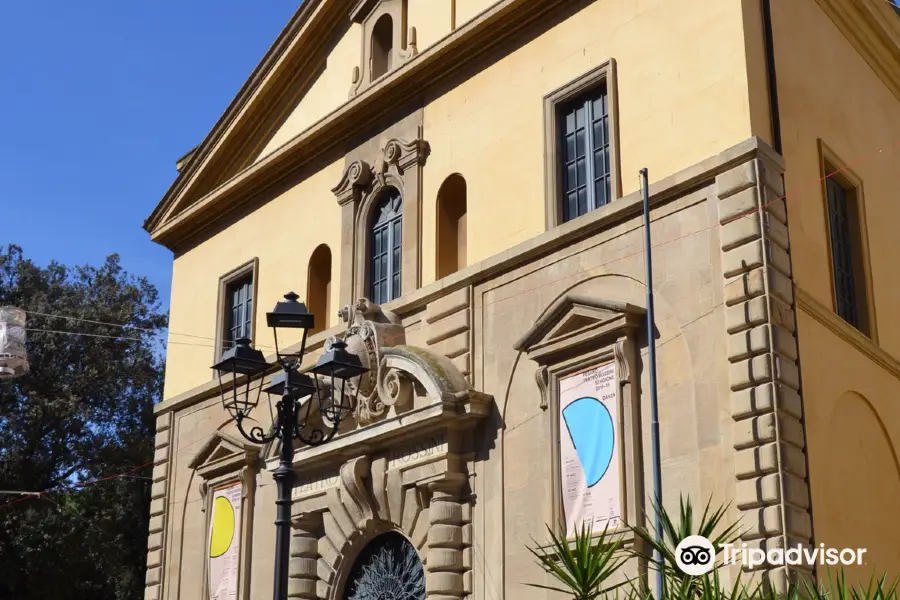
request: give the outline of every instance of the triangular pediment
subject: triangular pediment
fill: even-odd
[[[347,100],[347,94],[351,84],[353,60],[359,61],[359,36],[353,37],[351,27],[359,27],[350,20],[350,3],[346,0],[305,0],[208,135],[197,147],[178,160],[178,174],[175,181],[143,226],[152,234],[213,190],[218,188]],[[348,52],[351,42],[356,52]]]
[[[189,464],[189,468],[198,471],[204,476],[218,472],[232,469],[249,462],[259,455],[260,447],[222,431],[215,431]]]
[[[607,300],[572,294],[568,294],[557,300],[515,344],[515,350],[527,352],[529,356],[538,360],[552,354],[575,348],[591,341],[624,336],[627,331],[637,328],[646,312],[644,308],[627,303]]]

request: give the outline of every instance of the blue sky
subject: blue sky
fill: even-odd
[[[228,0],[91,0],[85,2],[25,0],[0,5],[0,244],[19,243],[28,257],[44,265],[54,259],[67,264],[100,263],[108,254],[119,252],[126,270],[148,277],[158,288],[167,307],[171,276],[171,252],[152,243],[141,225],[176,176],[175,160],[204,138],[298,6],[299,0],[266,0],[259,2]]]

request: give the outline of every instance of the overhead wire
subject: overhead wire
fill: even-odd
[[[695,235],[759,213],[780,200],[786,200],[789,194],[796,194],[797,190],[818,184],[850,168],[859,166],[865,160],[856,160],[811,181],[805,185],[793,188],[767,202],[729,218],[713,224],[653,245],[651,249],[658,248]],[[100,478],[92,481],[56,489],[45,490],[36,495],[25,496],[4,504],[0,504],[1,509],[56,491],[81,487],[104,481],[128,476],[138,470],[152,464],[150,461],[120,474]],[[572,273],[489,302],[483,303],[482,307],[513,298],[522,294],[572,278],[578,273]],[[28,329],[27,331],[75,335],[84,335],[93,337],[144,341],[140,338],[132,338],[58,330]],[[61,315],[53,315],[31,311],[31,314],[49,317],[68,319],[98,324],[128,328],[128,325],[94,321]],[[591,269],[596,269],[625,259],[643,254],[645,250],[643,248],[639,251],[620,256],[600,264],[592,266]],[[892,150],[900,145],[899,141],[862,157],[868,159],[874,158],[888,149]],[[187,342],[168,341],[169,343],[207,347],[215,347]],[[181,335],[205,339],[213,339],[189,334],[180,334],[170,331],[170,335]],[[704,316],[724,305],[724,300],[712,307]],[[530,418],[512,427],[515,429],[531,420]],[[663,341],[663,345],[679,337],[680,335]],[[219,405],[211,405],[207,408]]]
[[[1,509],[32,499],[46,497],[47,494],[54,493],[59,493],[67,491],[72,491],[103,482],[123,478],[129,478],[133,473],[153,464],[152,460],[135,467],[133,467],[121,473],[107,475],[96,478],[92,480],[66,485],[57,486],[37,492],[30,492],[26,495],[22,497],[4,504],[0,504]]]
[[[158,330],[126,324],[87,319],[65,315],[46,313],[35,311],[22,310],[27,314],[50,318],[55,318],[103,326],[114,327],[152,333],[159,335],[161,330],[167,330],[170,336],[173,335],[211,341],[216,341],[213,337],[171,331],[168,327],[162,327]],[[161,340],[165,344],[194,345],[201,347],[216,348],[215,344],[211,345],[192,344],[187,342],[182,342],[170,340]],[[52,330],[36,328],[34,329],[28,329],[25,331],[44,331],[58,333],[71,333],[80,334],[80,332],[71,332],[60,330]],[[137,341],[144,341],[140,338],[129,338],[122,336],[109,336],[95,335],[92,337],[106,337]],[[222,341],[222,347],[228,347],[234,344],[234,342],[228,341]],[[260,348],[274,349],[274,347],[263,345],[255,345]]]
[[[781,200],[786,200],[788,195],[793,194],[824,181],[849,169],[860,165],[888,150],[893,150],[900,146],[900,139],[891,144],[859,157],[851,163],[845,163],[845,166],[834,170],[800,185],[765,203],[724,220],[653,245],[651,249],[658,248],[711,229],[726,225],[738,219],[750,216]],[[50,318],[56,318],[99,325],[156,333],[157,330],[127,324],[102,321],[64,315],[23,310],[28,314]],[[27,331],[41,331],[114,338],[136,341],[144,341],[139,338],[129,338],[121,336],[108,336],[61,330],[31,329]],[[167,327],[162,327],[171,335],[214,341],[212,337],[173,331]],[[643,254],[644,249],[621,256],[591,268],[598,268],[622,260]],[[516,293],[514,296],[570,278],[573,273]],[[191,345],[214,348],[216,344],[204,345],[169,340],[163,342],[168,344]],[[499,300],[482,304],[482,306],[487,306]],[[257,347],[274,349],[272,347],[256,345]],[[223,342],[223,347],[234,342]]]
[[[784,193],[760,205],[713,224],[652,245],[651,250],[679,241],[753,215],[782,200],[786,201],[788,194],[795,194],[812,186],[816,185],[853,167],[857,167],[888,150],[893,150],[900,146],[900,139],[892,144],[862,156],[852,162],[801,185],[793,187],[789,192],[786,188]],[[549,286],[574,277],[578,273],[570,273],[516,292],[511,295],[480,304],[482,308],[498,302],[505,301],[525,293]],[[154,331],[146,328],[134,327],[126,324],[106,322],[32,311],[24,312],[50,318],[58,318],[106,326],[137,329],[147,331]],[[144,341],[140,338],[88,333],[63,330],[53,330],[32,328],[25,331],[87,336],[97,338],[118,339],[130,341]],[[632,253],[622,255],[591,267],[591,269],[597,269],[642,254],[646,251],[642,248]],[[215,344],[211,345],[169,340],[165,344],[211,348],[216,348]],[[169,331],[170,335],[179,335],[210,340],[214,339],[204,336]],[[262,348],[268,347],[256,345]]]

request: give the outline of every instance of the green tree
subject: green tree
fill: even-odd
[[[163,367],[158,334],[166,324],[155,287],[144,278],[132,276],[120,266],[118,255],[109,256],[103,265],[70,267],[54,262],[44,268],[25,258],[20,247],[0,248],[0,305],[12,305],[28,311],[28,355],[31,371],[21,378],[0,382],[0,489],[35,491],[57,489],[41,497],[9,504],[16,496],[0,496],[0,552],[0,599],[143,599],[151,466],[126,476],[89,485],[77,485],[152,462],[154,429],[153,406],[161,395]],[[48,330],[75,332],[88,335],[52,333]],[[40,314],[73,317],[81,320],[44,316]],[[97,323],[123,324],[124,328]]]

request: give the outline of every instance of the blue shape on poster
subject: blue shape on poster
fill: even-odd
[[[563,409],[562,415],[584,471],[587,487],[592,487],[602,479],[611,463],[614,444],[614,424],[609,411],[601,401],[592,397],[583,397],[572,402]]]

